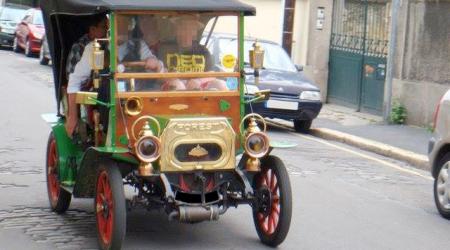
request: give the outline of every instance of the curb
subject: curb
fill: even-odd
[[[382,155],[388,157],[398,160],[406,162],[420,169],[426,170],[430,170],[427,156],[419,154],[406,150],[395,147],[382,143],[341,132],[325,128],[315,128],[311,130],[311,134],[317,137],[324,139],[332,140],[340,142]]]
[[[363,138],[349,134],[326,128],[310,128],[310,134],[316,137],[321,138],[327,140],[331,140],[336,141],[360,148],[361,149],[375,153],[384,156],[409,163],[414,167],[424,170],[430,171],[430,168],[427,155],[419,154],[406,150],[382,143],[375,141]],[[279,126],[292,130],[293,126],[273,121],[269,121],[265,120],[270,124],[273,124]]]

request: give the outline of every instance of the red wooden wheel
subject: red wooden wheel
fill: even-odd
[[[97,223],[99,235],[102,241],[105,245],[109,245],[111,241],[112,235],[112,231],[114,215],[114,205],[112,199],[112,193],[111,188],[109,182],[109,178],[105,169],[100,173],[97,185],[96,208]]]

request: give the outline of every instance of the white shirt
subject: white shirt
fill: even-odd
[[[90,64],[90,58],[93,47],[93,42],[89,42],[86,46],[79,62],[75,66],[74,72],[69,75],[69,79],[68,83],[67,92],[69,94],[73,94],[78,92],[81,88],[82,83],[89,79],[92,70],[93,70]],[[146,59],[154,56],[150,50],[145,42],[141,40],[140,51],[140,60],[146,60]],[[127,43],[123,43],[125,44],[120,45],[118,49],[118,57],[120,63],[122,60],[128,52],[128,48]]]

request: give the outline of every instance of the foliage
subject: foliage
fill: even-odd
[[[407,116],[407,111],[404,105],[397,101],[393,101],[395,102],[393,103],[390,115],[390,121],[395,124],[403,124],[406,122]]]

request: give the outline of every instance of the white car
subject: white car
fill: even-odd
[[[439,212],[444,218],[450,219],[450,90],[448,90],[441,99],[436,109],[434,121],[434,133],[429,143],[429,158],[431,166],[431,172],[435,180],[434,183],[434,196],[436,205]]]

